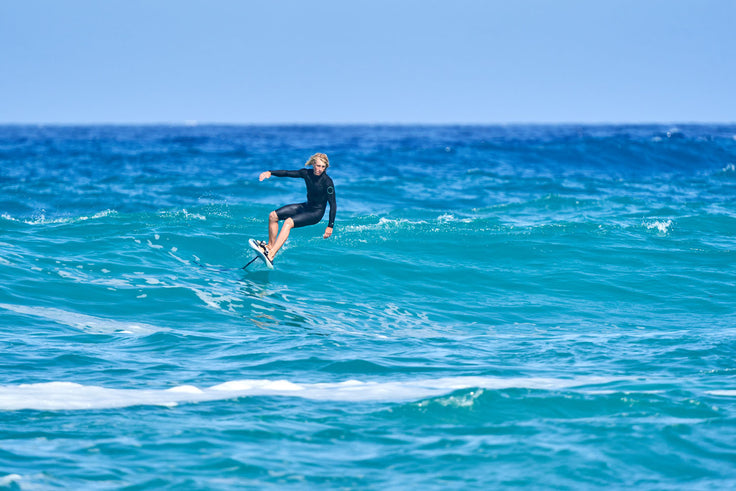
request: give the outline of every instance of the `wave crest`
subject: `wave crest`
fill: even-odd
[[[83,385],[71,382],[61,381],[0,387],[0,410],[81,410],[118,408],[145,405],[173,407],[181,403],[190,403],[259,396],[274,396],[297,397],[315,400],[357,402],[397,402],[419,400],[430,397],[443,396],[459,390],[474,389],[500,390],[514,388],[523,388],[541,390],[583,389],[587,386],[595,386],[629,379],[591,376],[566,379],[523,377],[512,378],[469,376],[407,381],[366,382],[353,379],[334,383],[300,383],[286,380],[250,379],[230,381],[203,389],[190,385],[180,386],[168,389],[118,389]],[[468,404],[473,398],[461,398],[459,404]]]

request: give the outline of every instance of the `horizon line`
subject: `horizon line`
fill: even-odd
[[[268,122],[224,122],[210,121],[184,120],[182,121],[145,121],[141,122],[125,121],[118,122],[104,121],[75,122],[53,121],[31,122],[8,122],[0,121],[0,126],[174,126],[187,127],[210,126],[394,126],[398,127],[409,126],[656,126],[679,125],[687,126],[704,125],[720,125],[725,126],[736,125],[736,121],[706,121],[702,120],[660,121],[530,121],[486,122],[400,122],[393,121],[377,122],[360,121],[350,122],[321,122],[317,121],[309,122],[300,121]]]

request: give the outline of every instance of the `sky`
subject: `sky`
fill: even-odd
[[[145,123],[344,124],[358,123],[382,124],[636,123],[736,122],[736,0],[200,0],[0,0],[0,123],[111,124]]]

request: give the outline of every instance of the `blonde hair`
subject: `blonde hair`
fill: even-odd
[[[315,154],[311,156],[307,162],[306,161],[305,166],[312,166],[314,165],[316,161],[320,161],[325,164],[326,168],[330,167],[329,166],[329,160],[326,154],[322,153],[315,153]]]

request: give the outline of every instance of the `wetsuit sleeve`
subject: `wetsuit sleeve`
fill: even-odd
[[[331,182],[327,190],[328,196],[328,200],[330,208],[329,217],[328,227],[334,227],[334,225],[336,214],[336,202],[334,186]]]
[[[288,177],[299,178],[303,177],[302,169],[298,170],[269,170],[272,176],[279,177]]]

